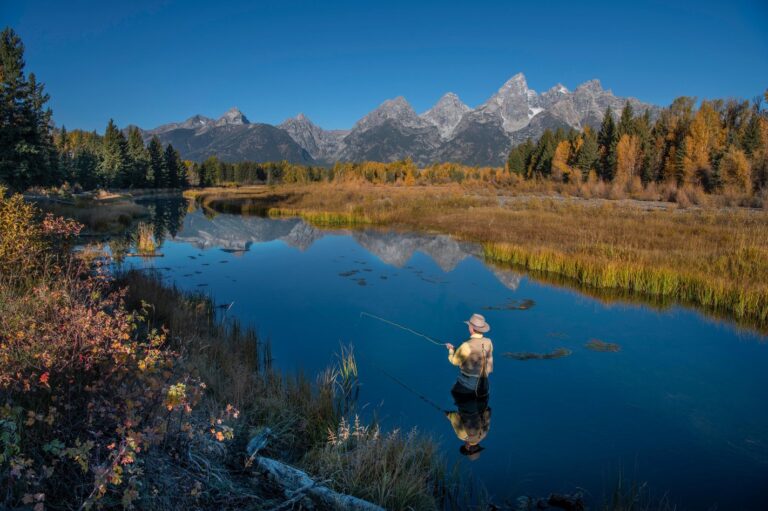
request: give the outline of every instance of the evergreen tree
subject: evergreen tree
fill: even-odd
[[[537,143],[531,160],[532,174],[539,176],[549,175],[551,171],[552,162],[558,141],[556,136],[551,130],[546,129]]]
[[[652,134],[651,117],[650,112],[647,108],[643,114],[635,119],[634,126],[634,132],[639,144],[639,156],[638,173],[645,185],[655,179],[653,168],[655,158],[654,155],[654,146]]]
[[[752,113],[749,120],[746,124],[744,132],[741,138],[741,147],[747,155],[752,156],[759,147],[760,145],[760,127],[759,120],[760,116],[756,113]]]
[[[140,130],[136,126],[131,126],[128,131],[127,152],[130,168],[130,186],[136,188],[146,188],[150,186],[149,177],[149,169],[150,165],[149,158],[149,154],[144,144]]]
[[[98,167],[99,163],[97,156],[94,152],[86,148],[80,148],[75,153],[72,163],[74,179],[75,183],[79,184],[84,190],[91,190],[97,187],[99,183]]]
[[[635,126],[634,119],[634,112],[632,107],[628,101],[626,101],[621,113],[619,122],[618,127],[618,133],[617,135],[619,139],[624,135],[633,135]]]
[[[59,172],[62,181],[73,183],[75,179],[73,163],[73,155],[70,150],[69,141],[69,135],[64,125],[62,127],[54,141],[54,145],[58,156],[58,164]]]
[[[162,188],[166,186],[167,180],[167,175],[162,145],[157,137],[153,136],[148,146],[150,173],[151,174],[150,183],[154,188]]]
[[[117,127],[112,119],[110,119],[107,126],[102,142],[102,155],[99,167],[100,178],[102,186],[130,186],[130,167],[128,163],[127,148],[127,142],[123,134]]]
[[[211,186],[216,184],[220,170],[219,168],[221,164],[217,157],[211,156],[204,161],[200,166],[199,175],[199,185],[202,187]],[[274,170],[271,164],[267,169],[267,184],[271,183],[274,175]]]
[[[582,142],[577,152],[574,165],[582,171],[583,176],[586,176],[590,170],[593,170],[598,162],[599,154],[599,148],[596,133],[590,128],[586,126],[582,138]]]
[[[35,75],[31,73],[28,80],[24,73],[24,46],[17,34],[9,27],[0,32],[0,181],[17,190],[21,190],[36,184],[56,184],[59,178],[55,173],[58,163],[50,127],[51,111],[44,107],[50,97],[44,92],[44,86],[36,81]]]
[[[611,108],[609,106],[606,110],[597,139],[599,148],[600,159],[598,167],[598,173],[601,178],[605,180],[611,180],[614,174],[616,165],[616,146],[619,139]]]
[[[516,146],[512,149],[508,158],[507,167],[508,171],[526,177],[531,157],[535,147],[533,143],[530,139],[526,139],[526,141]]]
[[[179,188],[183,186],[184,178],[184,167],[179,154],[171,144],[167,144],[164,154],[164,159],[167,175],[166,182],[166,186],[172,188]]]

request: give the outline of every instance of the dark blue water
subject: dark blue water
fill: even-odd
[[[449,460],[461,462],[462,470],[478,477],[497,503],[509,498],[586,489],[595,503],[614,489],[617,478],[647,483],[656,497],[664,494],[681,509],[765,509],[768,495],[768,339],[679,306],[660,310],[648,306],[623,303],[608,304],[582,294],[484,264],[474,248],[447,237],[386,232],[321,232],[297,220],[277,220],[221,214],[210,220],[197,212],[186,215],[178,234],[161,245],[165,256],[143,264],[167,267],[163,274],[184,289],[209,291],[219,303],[235,302],[229,313],[257,326],[260,335],[271,340],[276,367],[287,372],[299,369],[312,375],[332,363],[341,343],[353,344],[358,357],[362,387],[360,399],[366,418],[375,414],[385,429],[415,427],[438,438]],[[444,414],[385,375],[383,370],[448,411],[455,409],[450,392],[457,370],[448,363],[445,349],[406,332],[360,315],[365,310],[458,346],[468,335],[463,321],[476,311],[485,315],[492,328],[488,335],[495,344],[495,371],[491,378],[490,427],[479,459],[471,462],[459,453],[460,444]],[[558,348],[569,348],[573,355],[562,359],[521,361],[503,357],[504,352],[548,352]],[[621,345],[620,352],[593,352],[583,345],[594,338]],[[536,302],[529,310],[484,310],[523,298]]]

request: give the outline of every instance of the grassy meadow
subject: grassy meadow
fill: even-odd
[[[323,184],[195,190],[187,194],[208,210],[280,216],[298,216],[321,227],[354,227],[373,225],[447,233],[483,245],[486,260],[552,276],[586,289],[610,291],[665,301],[678,301],[764,328],[768,323],[768,210],[711,204],[688,207],[666,201],[623,199],[611,200],[532,190],[512,191],[454,185],[405,187],[354,183],[350,184]]]

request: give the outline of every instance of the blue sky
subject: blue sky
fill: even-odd
[[[665,105],[678,96],[752,98],[768,87],[768,5],[767,1],[609,2],[572,1],[483,2],[358,1],[354,2],[228,1],[105,2],[0,0],[0,24],[12,26],[24,40],[28,67],[47,85],[56,124],[102,131],[110,116],[120,125],[135,124],[147,128],[200,113],[214,118],[236,105],[253,121],[276,123],[301,111],[324,128],[346,128],[387,98],[404,95],[419,113],[428,108],[446,91],[456,92],[470,107],[480,104],[514,74],[522,70],[531,88],[542,91],[560,82],[570,88],[595,77],[615,93]]]

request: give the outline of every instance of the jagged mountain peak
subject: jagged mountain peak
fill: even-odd
[[[593,79],[588,81],[581,84],[577,87],[575,92],[590,91],[594,91],[596,92],[603,91],[602,86],[600,80],[596,79]]]
[[[508,93],[513,92],[524,92],[528,90],[527,81],[525,76],[521,71],[507,80],[498,91],[497,95],[498,94]]]
[[[437,127],[442,138],[448,138],[460,121],[464,114],[471,110],[465,103],[463,103],[455,93],[449,92],[442,96],[434,106],[422,114],[421,117]]]
[[[202,159],[213,154],[223,155],[230,161],[246,158],[262,161],[275,158],[297,161],[316,161],[329,164],[339,161],[360,161],[365,160],[388,161],[410,157],[420,165],[444,161],[454,161],[474,165],[501,165],[513,143],[540,136],[545,129],[576,128],[599,125],[607,107],[617,113],[628,100],[638,113],[649,108],[654,115],[658,110],[633,98],[616,97],[609,89],[603,89],[599,80],[590,80],[571,90],[559,83],[540,94],[529,88],[524,73],[517,73],[506,81],[487,101],[473,109],[464,104],[455,93],[447,92],[428,110],[418,115],[404,97],[399,96],[386,100],[357,122],[351,130],[325,130],[315,124],[302,112],[278,125],[251,124],[238,108],[233,108],[215,121],[197,114],[183,122],[168,124],[143,133],[147,137],[156,134],[182,148],[183,156],[190,159]]]
[[[418,116],[408,101],[402,96],[398,96],[394,98],[386,100],[382,103],[374,110],[357,122],[354,129],[360,129],[364,130],[376,126],[380,125],[387,121],[395,121],[410,127],[422,127],[430,124]]]
[[[219,118],[216,122],[216,126],[229,125],[236,125],[249,124],[249,122],[245,115],[236,107],[232,107]]]
[[[540,111],[540,100],[536,92],[528,87],[526,79],[523,73],[517,73],[505,82],[499,90],[477,109],[484,115],[496,116],[500,117],[505,131],[512,132],[524,128],[533,116]]]
[[[567,94],[570,92],[563,84],[559,83],[556,84],[556,85],[551,88],[547,91],[548,93],[563,94]]]

